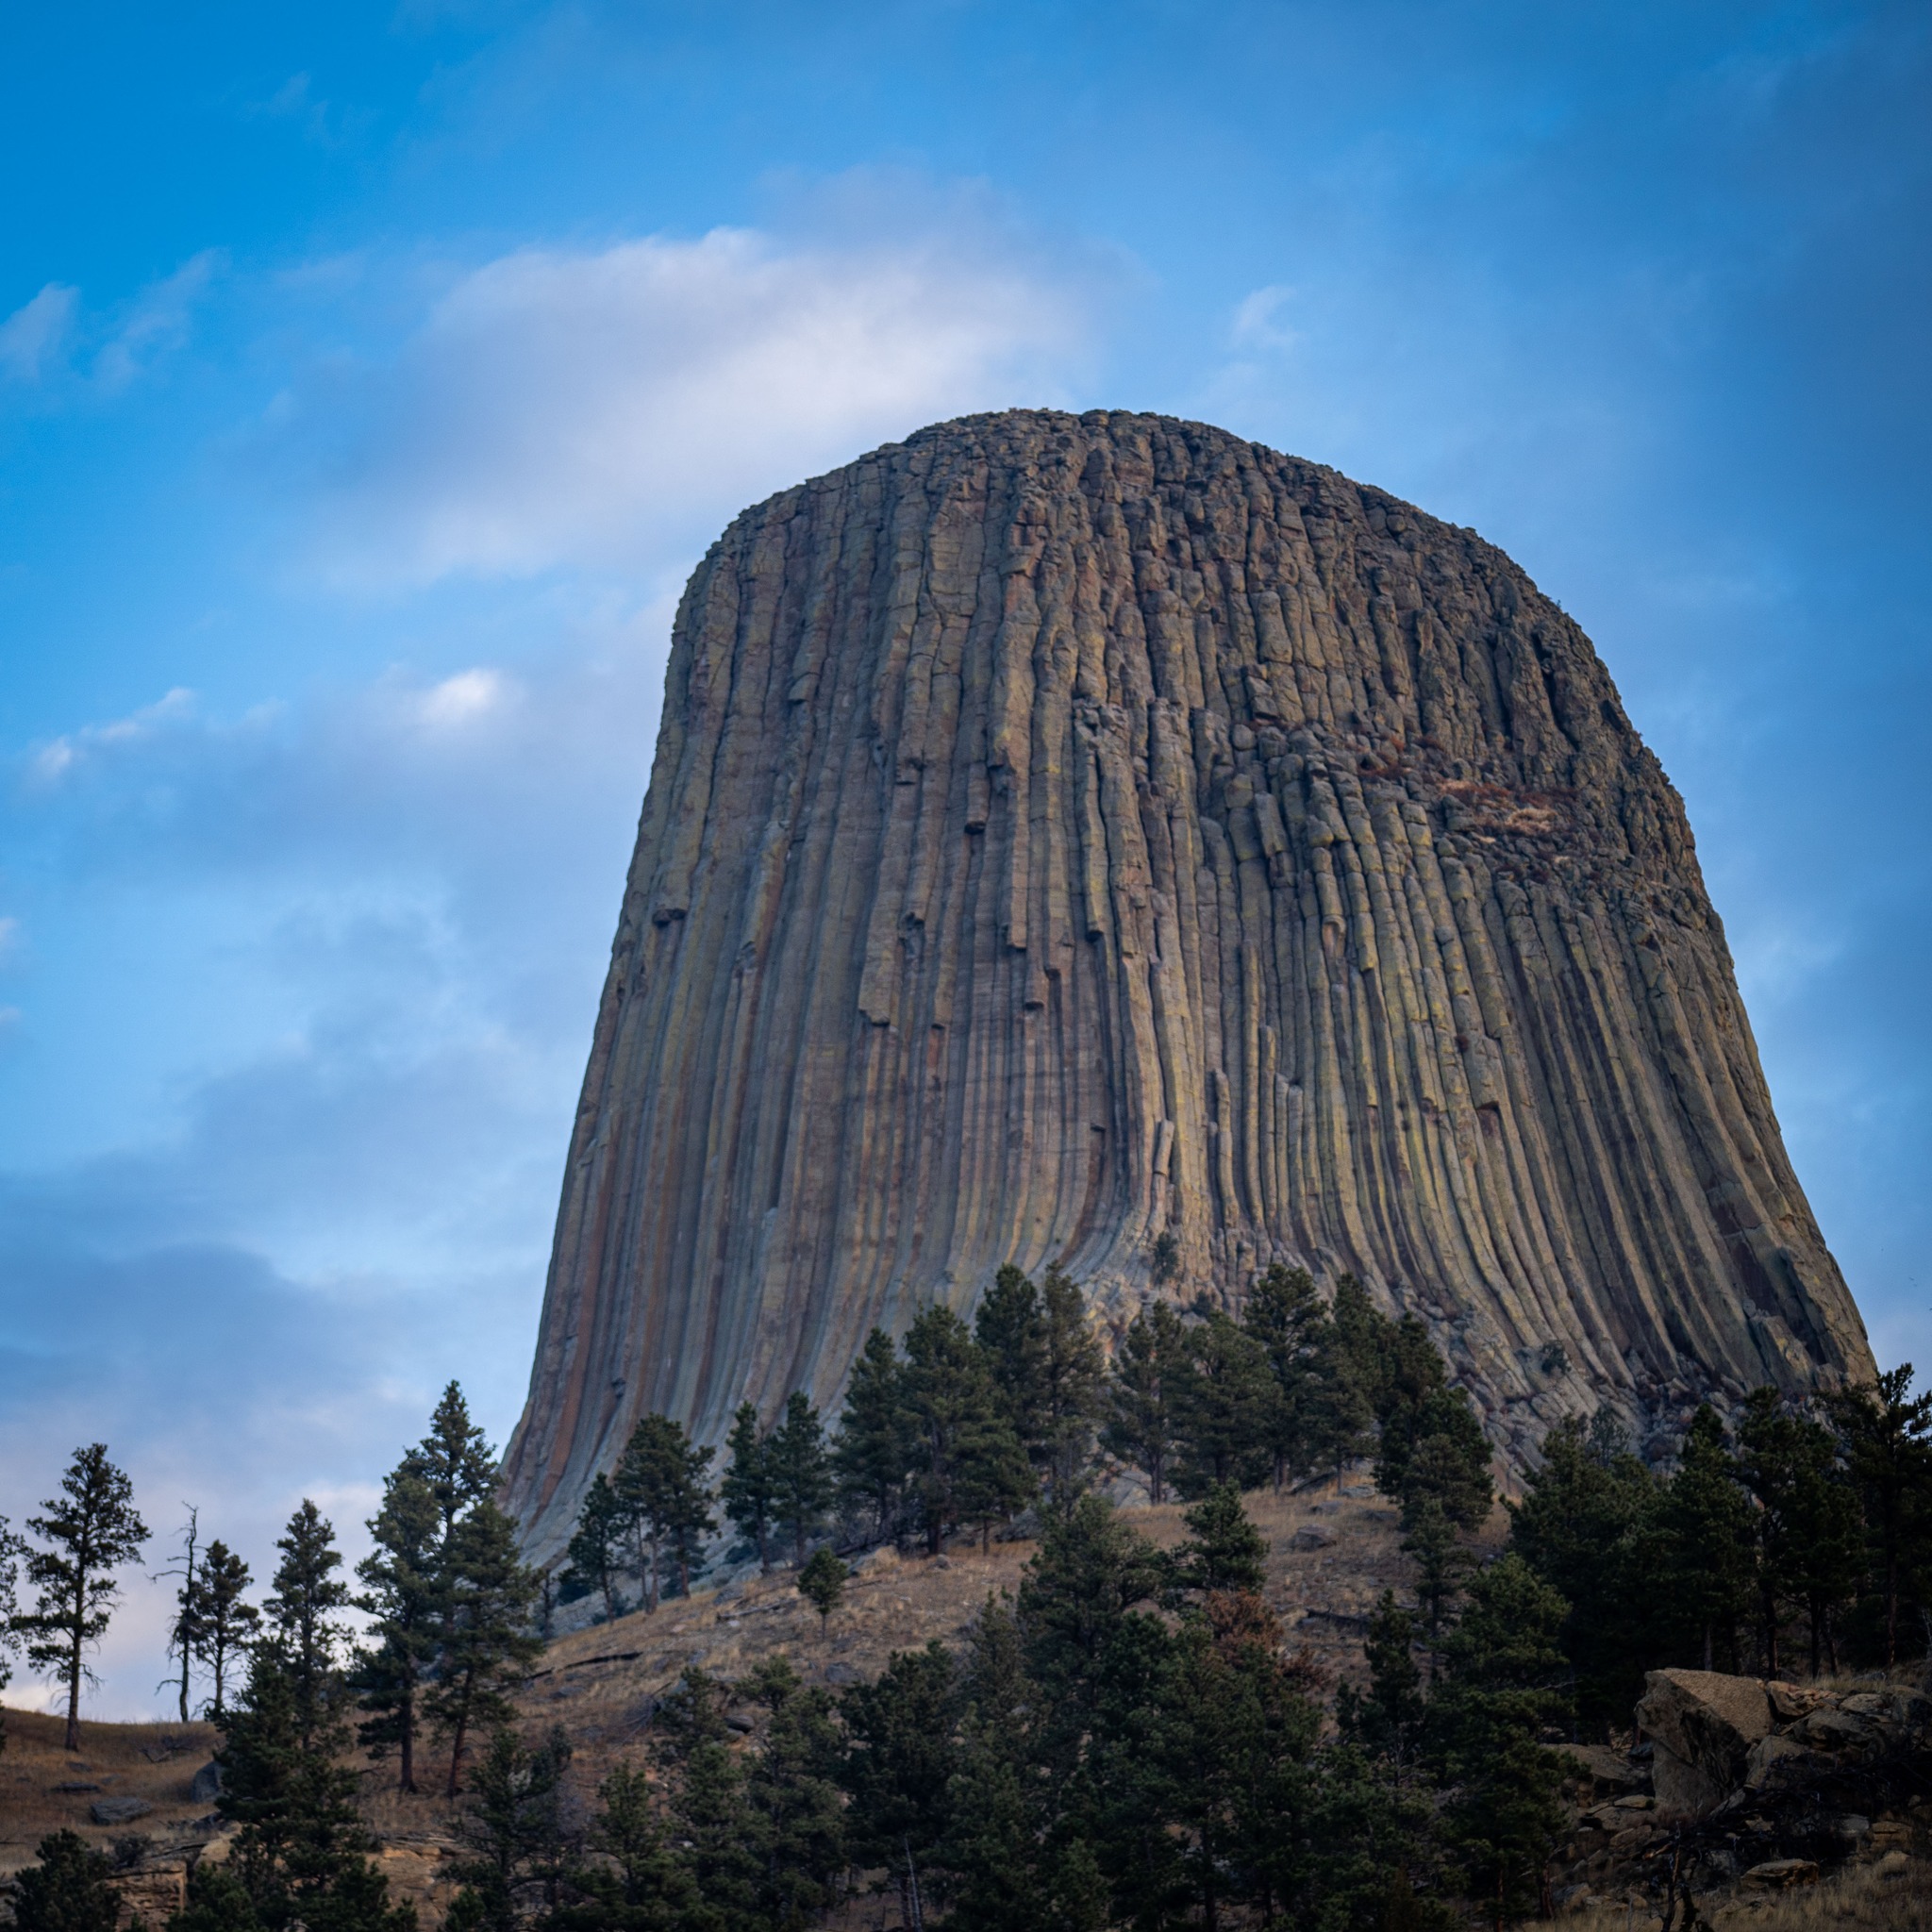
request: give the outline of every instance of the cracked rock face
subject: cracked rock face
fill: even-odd
[[[1116,1329],[1152,1291],[1228,1301],[1272,1258],[1355,1273],[1429,1324],[1507,1455],[1524,1455],[1554,1418],[1609,1401],[1641,1427],[1675,1423],[1697,1397],[1871,1372],[1863,1327],[1789,1162],[1682,808],[1583,633],[1497,549],[1373,489],[1204,425],[1133,414],[1019,411],[939,425],[741,514],[694,572],[676,618],[660,736],[572,1143],[529,1400],[507,1457],[508,1494],[536,1552],[560,1548],[582,1490],[645,1410],[664,1410],[715,1441],[742,1398],[771,1416],[793,1388],[831,1406],[870,1326],[898,1330],[932,1297],[967,1311],[1000,1262],[1064,1261]],[[1155,1290],[1157,1242],[1178,1271]]]

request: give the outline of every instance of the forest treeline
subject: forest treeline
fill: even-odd
[[[1151,1305],[1105,1361],[1074,1282],[1002,1270],[970,1326],[942,1307],[921,1313],[901,1341],[872,1336],[832,1427],[797,1393],[769,1424],[741,1409],[720,1472],[671,1420],[647,1416],[583,1506],[565,1585],[612,1613],[691,1587],[723,1514],[741,1539],[733,1558],[791,1563],[824,1618],[835,1614],[845,1566],[831,1552],[883,1540],[935,1553],[954,1535],[986,1538],[1023,1515],[1038,1544],[1014,1594],[987,1602],[963,1644],[896,1655],[876,1681],[833,1695],[775,1657],[732,1686],[692,1669],[658,1705],[640,1757],[579,1793],[565,1736],[521,1731],[511,1696],[541,1644],[550,1584],[521,1562],[491,1455],[454,1384],[389,1478],[354,1582],[312,1503],[291,1520],[266,1601],[249,1604],[247,1566],[188,1525],[174,1635],[184,1710],[193,1683],[225,1733],[221,1809],[238,1827],[228,1861],[198,1867],[173,1932],[408,1932],[412,1915],[390,1902],[355,1806],[357,1745],[413,1790],[427,1764],[466,1817],[454,1932],[773,1932],[813,1924],[859,1888],[886,1892],[904,1924],[974,1931],[1246,1925],[1386,1932],[1534,1911],[1564,1818],[1551,1742],[1625,1724],[1644,1669],[1674,1664],[1758,1671],[1896,1660],[1925,1647],[1932,1607],[1932,1397],[1912,1394],[1910,1367],[1805,1406],[1758,1390],[1727,1417],[1705,1407],[1669,1457],[1639,1458],[1607,1415],[1552,1430],[1498,1554],[1479,1559],[1475,1535],[1492,1509],[1489,1453],[1474,1411],[1419,1322],[1388,1318],[1346,1277],[1326,1299],[1300,1270],[1270,1269],[1235,1313]],[[1241,1491],[1341,1474],[1364,1459],[1399,1509],[1417,1583],[1410,1602],[1385,1595],[1365,1635],[1365,1687],[1332,1686],[1291,1645],[1262,1591],[1265,1550]],[[8,1607],[8,1633],[78,1699],[86,1652],[107,1626],[114,1565],[146,1539],[125,1480],[94,1444],[0,1564],[4,1590],[24,1552],[38,1607]],[[115,1920],[100,1855],[60,1833],[22,1879],[22,1932],[108,1932]],[[1190,1503],[1185,1541],[1161,1552],[1100,1493],[1122,1467]]]

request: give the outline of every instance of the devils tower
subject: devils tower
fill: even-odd
[[[1872,1370],[1861,1323],[1790,1164],[1680,800],[1633,728],[1588,638],[1498,549],[1378,491],[1202,425],[1119,412],[1018,411],[941,424],[744,511],[696,568],[676,616],[658,743],[571,1145],[528,1403],[507,1457],[508,1495],[536,1550],[559,1548],[584,1487],[646,1411],[664,1410],[715,1441],[741,1399],[771,1414],[795,1388],[830,1406],[871,1326],[899,1330],[935,1296],[965,1312],[1000,1263],[1062,1260],[1116,1325],[1153,1292],[1230,1299],[1272,1258],[1359,1274],[1381,1299],[1424,1319],[1507,1453],[1525,1453],[1554,1418],[1610,1402],[1641,1425],[1768,1380],[1793,1390]]]

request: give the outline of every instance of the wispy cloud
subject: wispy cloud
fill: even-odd
[[[69,338],[78,299],[78,291],[71,286],[50,282],[0,324],[0,369],[16,381],[37,383],[54,366]]]
[[[460,276],[390,361],[336,363],[282,402],[265,439],[315,478],[319,522],[311,560],[331,579],[350,587],[421,584],[454,574],[518,575],[567,563],[634,563],[674,543],[693,544],[737,505],[935,418],[981,407],[1054,399],[1089,333],[1088,292],[1079,278],[992,243],[926,239],[895,245],[792,244],[745,229],[717,229],[694,242],[650,237],[594,251],[522,249]]]

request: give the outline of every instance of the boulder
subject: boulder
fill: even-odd
[[[1705,1816],[1744,1780],[1751,1748],[1773,1730],[1772,1707],[1764,1687],[1758,1680],[1699,1671],[1667,1670],[1646,1673],[1644,1695],[1636,1708],[1637,1723],[1654,1742],[1653,1783],[1659,1808],[1674,1817]]]
[[[1326,1549],[1334,1545],[1338,1540],[1332,1532],[1314,1524],[1307,1524],[1296,1530],[1288,1540],[1288,1547],[1292,1551],[1309,1552]]]
[[[1625,1754],[1607,1746],[1566,1743],[1552,1747],[1553,1752],[1564,1764],[1567,1775],[1587,1777],[1596,1786],[1618,1791],[1637,1791],[1648,1781],[1645,1773],[1631,1762]]]
[[[1829,1701],[1829,1693],[1820,1690],[1774,1680],[1766,1682],[1763,1686],[1775,1723],[1782,1724],[1796,1721]]]
[[[1789,1736],[1774,1733],[1755,1743],[1748,1756],[1742,1783],[1747,1790],[1755,1790],[1788,1784],[1830,1767],[1830,1760]]]
[[[1861,1752],[1876,1740],[1877,1730],[1875,1725],[1864,1718],[1844,1710],[1826,1708],[1816,1709],[1792,1726],[1789,1735],[1802,1743],[1818,1750],[1836,1753]]]
[[[1820,1874],[1816,1861],[1799,1858],[1782,1858],[1764,1862],[1749,1869],[1743,1875],[1744,1884],[1770,1890],[1785,1890],[1815,1882]]]
[[[151,1812],[154,1807],[149,1802],[137,1797],[124,1796],[95,1801],[90,1807],[91,1817],[95,1824],[102,1825],[116,1825],[129,1823]]]
[[[192,1803],[211,1804],[221,1792],[223,1783],[221,1766],[210,1760],[196,1772],[190,1785],[189,1796]]]

